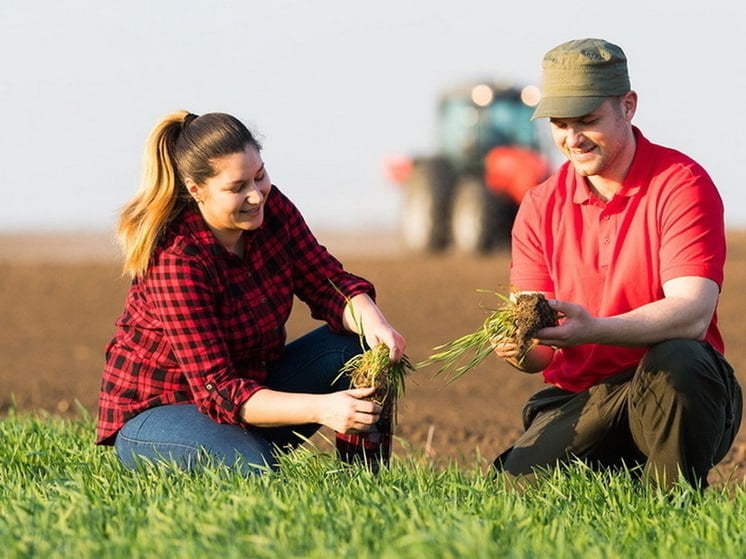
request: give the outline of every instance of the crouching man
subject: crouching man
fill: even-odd
[[[577,458],[597,467],[635,466],[645,479],[668,489],[682,477],[695,487],[706,488],[708,473],[730,448],[741,422],[742,399],[740,386],[723,354],[725,346],[717,325],[716,309],[722,284],[726,249],[723,204],[713,181],[699,164],[680,152],[650,142],[633,123],[639,96],[631,89],[625,55],[620,47],[598,38],[568,41],[547,52],[543,61],[542,97],[533,118],[549,118],[554,142],[568,159],[552,177],[529,192],[522,202],[513,228],[510,282],[517,291],[542,291],[561,318],[558,326],[539,330],[535,348],[519,363],[515,343],[496,345],[496,354],[526,372],[542,372],[548,386],[529,398],[523,412],[525,433],[494,461],[496,468],[519,480],[531,480],[539,470]]]

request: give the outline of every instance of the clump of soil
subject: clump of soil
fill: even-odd
[[[558,315],[550,306],[543,294],[539,293],[521,293],[516,296],[513,310],[515,330],[514,338],[519,350],[519,362],[531,348],[533,344],[533,339],[537,331],[543,328],[558,325]]]

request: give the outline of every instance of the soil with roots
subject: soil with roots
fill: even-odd
[[[523,293],[517,295],[515,302],[514,322],[516,326],[515,338],[521,358],[531,349],[535,335],[541,328],[556,326],[558,322],[558,316],[542,293]]]
[[[122,307],[128,280],[122,277],[114,247],[108,237],[91,235],[5,235],[0,236],[0,417],[10,411],[72,415],[84,411],[95,416],[105,346],[113,332],[113,324]],[[396,238],[364,235],[318,235],[351,272],[367,277],[377,286],[378,302],[388,319],[407,339],[407,354],[413,364],[430,356],[432,348],[480,327],[495,298],[478,290],[508,291],[509,257],[504,251],[476,258],[449,252],[432,256],[412,255],[400,247]],[[434,377],[435,367],[421,368],[409,376],[405,394],[399,403],[394,455],[442,465],[454,462],[463,466],[488,468],[491,460],[521,433],[520,414],[525,400],[543,385],[540,375],[524,375],[496,358],[489,358],[450,385],[444,377]],[[727,356],[743,384],[746,379],[746,347],[741,338],[746,307],[746,292],[739,287],[746,281],[746,233],[734,232],[729,234],[728,266],[717,317],[727,345]],[[715,485],[743,480],[746,475],[746,430],[742,429],[731,451],[710,476]],[[319,325],[301,302],[297,302],[287,327],[290,340]],[[323,447],[331,434],[323,430],[311,441]]]

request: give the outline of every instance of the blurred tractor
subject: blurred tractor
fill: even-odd
[[[518,205],[526,191],[546,178],[551,170],[545,142],[547,137],[530,118],[538,98],[538,90],[534,87],[520,88],[489,83],[478,83],[447,92],[441,97],[438,107],[438,154],[426,157],[396,157],[387,162],[386,170],[389,180],[403,186],[402,233],[407,248],[422,252],[432,252],[444,249],[451,243],[462,252],[482,253],[509,242],[510,231]]]

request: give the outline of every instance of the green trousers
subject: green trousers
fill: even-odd
[[[580,459],[595,468],[614,468],[624,465],[654,484],[668,489],[676,483],[680,475],[693,486],[705,489],[709,470],[723,458],[733,443],[741,422],[742,408],[741,389],[731,367],[722,355],[707,344],[690,340],[676,339],[660,343],[650,348],[637,367],[619,373],[579,393],[569,392],[552,386],[539,391],[529,399],[523,410],[524,433],[513,446],[496,458],[494,464],[496,469],[527,482],[534,480],[539,470],[553,467],[573,459]]]

